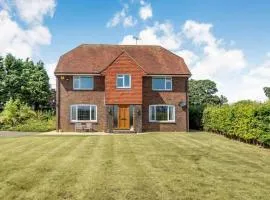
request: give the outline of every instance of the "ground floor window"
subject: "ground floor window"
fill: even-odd
[[[175,122],[175,106],[171,105],[150,105],[149,108],[149,121],[152,122]]]
[[[71,105],[70,114],[72,123],[73,122],[78,122],[83,121],[96,122],[97,120],[97,107],[96,105],[86,104],[79,104],[75,105]]]

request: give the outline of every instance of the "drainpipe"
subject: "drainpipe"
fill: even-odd
[[[186,106],[187,104],[186,109],[187,109],[186,112],[186,131],[189,132],[189,97],[188,93],[189,89],[188,85],[189,81],[188,83],[189,78],[186,78]]]
[[[56,130],[59,131],[60,127],[60,87],[59,78],[60,77],[56,76]]]

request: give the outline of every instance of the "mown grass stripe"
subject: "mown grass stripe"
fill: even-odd
[[[66,154],[73,149],[69,147],[71,147],[81,140],[77,139],[71,138],[66,140],[58,145],[56,145],[50,149],[45,153],[38,158],[39,159],[34,160],[26,166],[20,170],[7,177],[2,183],[6,186],[0,191],[0,198],[3,197],[12,198],[10,199],[16,198],[26,192],[32,187],[44,176],[51,170],[52,170],[52,166],[48,166],[54,161],[57,162],[62,161],[57,156],[61,157]],[[15,191],[10,194],[10,190]],[[62,150],[65,149],[65,151]],[[38,179],[35,178],[38,177]]]
[[[53,170],[49,173],[30,190],[29,193],[25,195],[26,198],[35,199],[58,199],[75,198],[73,193],[71,192],[71,188],[73,188],[77,181],[78,177],[82,172],[85,166],[86,167],[83,161],[86,155],[84,154],[91,154],[92,150],[98,143],[99,138],[83,137],[80,143],[70,151],[65,156],[61,158],[61,162],[56,163]],[[35,196],[36,192],[31,191],[38,191],[39,196]],[[61,188],[56,186],[61,185]]]

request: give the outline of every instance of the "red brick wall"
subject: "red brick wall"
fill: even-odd
[[[104,72],[106,77],[105,79],[106,97],[106,104],[142,104],[142,77],[144,73],[142,69],[137,65],[133,59],[129,57],[126,53],[124,53],[118,57]],[[130,74],[131,76],[131,88],[129,89],[117,89],[116,86],[116,78],[117,74]]]
[[[94,76],[94,90],[87,91],[73,90],[73,80],[72,76],[65,76],[65,80],[60,80],[59,76],[58,78],[60,90],[59,102],[60,100],[59,107],[59,128],[63,131],[74,131],[74,123],[70,123],[70,105],[75,104],[92,104],[97,105],[97,123],[94,124],[94,130],[101,131],[105,130],[106,123],[105,112],[105,106],[104,83],[104,76]]]
[[[183,109],[178,105],[181,100],[187,101],[187,92],[186,94],[187,86],[187,78],[177,77],[173,77],[173,91],[166,91],[160,92],[156,91],[152,91],[152,77],[144,77],[143,80],[143,116],[143,131],[187,131],[187,109]],[[149,122],[149,105],[153,105],[155,104],[166,104],[175,105],[175,123],[167,123]]]

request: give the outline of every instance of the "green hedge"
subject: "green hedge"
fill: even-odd
[[[250,101],[241,101],[231,105],[213,106],[209,106],[204,110],[203,115],[202,121],[204,130],[209,131],[220,133],[225,135],[231,138],[237,138],[243,140],[247,142],[258,143],[265,145],[270,145],[270,101],[265,103],[261,103]]]

